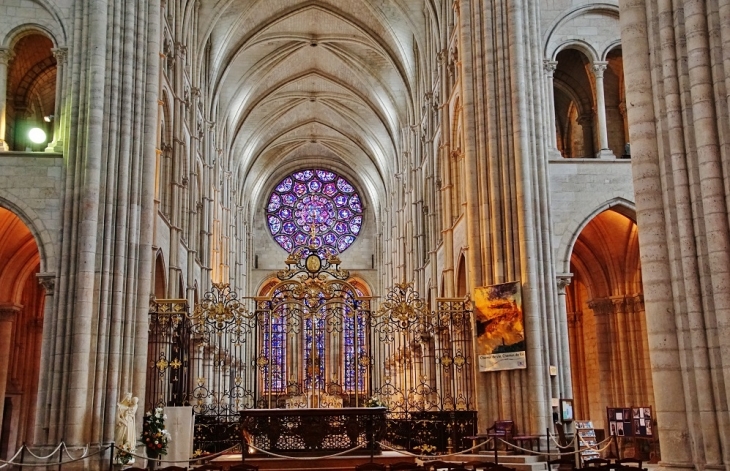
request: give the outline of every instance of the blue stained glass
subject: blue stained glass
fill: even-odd
[[[282,181],[276,188],[276,191],[280,193],[284,193],[290,191],[293,183],[292,178],[288,177]]]
[[[340,219],[348,219],[352,215],[351,211],[345,208],[343,209],[341,209],[338,214]]]
[[[322,184],[319,180],[311,180],[308,185],[308,188],[310,192],[315,193],[320,191],[323,185]]]
[[[345,234],[347,231],[347,224],[344,222],[338,222],[335,226],[335,231],[340,234]]]
[[[355,191],[351,184],[342,178],[337,179],[337,186],[339,190],[345,193],[352,193]]]
[[[294,247],[292,241],[290,237],[285,236],[281,235],[283,236],[279,236],[275,237],[275,239],[279,244],[283,248],[288,251],[291,251]]]
[[[291,219],[292,213],[291,209],[287,208],[282,208],[279,212],[279,217],[283,220],[287,220]]]
[[[298,172],[297,172],[292,175],[293,178],[300,181],[306,181],[310,179],[314,176],[314,171],[310,170],[306,170]]]
[[[332,197],[336,194],[338,193],[337,186],[333,183],[329,183],[325,185],[324,186],[323,193],[330,197]]]
[[[307,187],[305,184],[297,182],[294,186],[293,190],[296,195],[300,197],[307,193]]]
[[[267,210],[269,212],[275,212],[281,205],[281,199],[279,195],[275,193],[273,195],[272,193]]]
[[[294,243],[297,245],[303,245],[309,242],[309,236],[306,235],[300,232],[299,232],[295,235],[294,239]]]
[[[294,223],[290,222],[286,222],[283,226],[283,232],[290,235],[294,233],[296,230],[296,226]]]
[[[297,201],[297,197],[293,194],[289,193],[282,195],[282,203],[288,206],[293,206],[296,202]]]
[[[279,245],[287,251],[303,257],[314,251],[323,256],[338,255],[354,241],[362,226],[362,202],[354,187],[344,178],[328,170],[317,169],[299,171],[282,180],[271,195],[267,207],[267,219],[270,231]]]
[[[338,239],[337,247],[340,251],[341,252],[343,251],[351,245],[354,241],[354,237],[350,235],[345,235]]]
[[[330,171],[321,170],[317,170],[316,173],[318,178],[324,182],[330,182],[335,180],[337,176],[336,175],[336,174]]]
[[[349,201],[349,205],[352,210],[356,212],[361,212],[362,210],[361,203],[358,195],[355,195],[351,197]]]
[[[272,215],[270,215],[268,219],[269,225],[271,229],[272,234],[277,234],[281,228],[281,221],[276,217]]]

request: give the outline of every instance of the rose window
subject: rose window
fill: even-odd
[[[303,170],[286,177],[276,186],[269,199],[267,206],[267,220],[270,232],[278,244],[289,253],[295,253],[304,257],[313,251],[324,257],[340,254],[354,242],[361,229],[362,223],[362,204],[358,193],[350,182],[333,172],[324,170]]]

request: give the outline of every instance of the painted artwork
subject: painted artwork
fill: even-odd
[[[520,282],[511,282],[490,286],[477,288],[474,295],[477,336],[477,351],[479,359],[479,371],[495,371],[526,368],[524,321],[522,309]]]

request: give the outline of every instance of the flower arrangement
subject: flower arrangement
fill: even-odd
[[[153,457],[160,455],[166,455],[168,445],[171,440],[171,436],[165,428],[164,422],[167,418],[162,408],[157,408],[152,412],[148,411],[145,415],[143,425],[143,430],[141,438],[141,442],[148,456]]]
[[[135,452],[131,444],[125,443],[118,447],[117,449],[115,457],[115,462],[119,464],[125,465],[129,464],[134,463],[134,456],[130,453]]]
[[[365,403],[366,408],[367,407],[387,407],[378,397],[374,396],[370,397]]]

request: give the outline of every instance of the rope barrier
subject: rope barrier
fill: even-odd
[[[73,460],[79,460],[85,458],[88,452],[89,446],[88,444],[84,447],[82,455],[78,458],[74,458],[69,452],[67,447],[64,442],[62,442],[64,451],[69,458]]]
[[[567,448],[572,447],[575,442],[576,435],[573,435],[570,442],[565,445],[564,446],[559,444],[554,435],[550,434],[548,434],[549,437],[558,448]]]
[[[260,449],[251,444],[248,445],[256,451],[275,457],[281,458],[304,461],[313,460],[317,460],[325,458],[335,457],[343,455],[364,447],[366,445],[359,445],[355,447],[335,454],[322,456],[310,457],[297,457],[293,456],[281,455],[270,452],[266,450]]]
[[[5,463],[5,464],[0,465],[0,468],[2,468],[10,465],[17,456],[21,454],[21,453],[25,447],[25,445],[23,445],[15,454],[14,456],[10,458],[10,460],[6,462],[2,460],[0,460],[0,462]]]
[[[10,465],[14,466],[23,467],[54,467],[61,466],[72,463],[77,462],[96,455],[106,451],[114,445],[110,444],[105,447],[103,447],[96,451],[90,454],[86,454],[80,458],[72,459],[69,461],[62,461],[51,463],[46,464],[40,463],[16,463],[12,461],[8,461],[0,460],[0,468]],[[88,443],[84,450],[88,450],[89,447]],[[17,453],[11,460],[15,458],[19,454]],[[21,451],[24,447],[27,451],[27,447],[23,446],[21,449]]]
[[[455,453],[448,454],[430,455],[420,455],[409,452],[408,451],[394,448],[382,442],[378,442],[379,445],[392,451],[402,454],[406,456],[415,457],[423,460],[448,457],[455,456],[465,455],[474,450],[480,448],[491,440],[490,438],[489,440],[465,450]]]
[[[610,437],[602,442],[596,444],[596,447],[600,446],[602,444],[607,442],[607,445],[605,447],[601,448],[594,448],[584,441],[582,437],[579,437],[582,446],[585,446],[585,450],[586,449],[596,452],[600,452],[599,453],[607,449],[611,444],[613,437]]]
[[[130,451],[120,447],[121,446],[114,445],[114,448],[118,450],[123,454],[132,456],[136,458],[145,459],[159,463],[179,463],[186,462],[190,463],[199,461],[204,460],[210,460],[227,453],[235,448],[239,445],[235,445],[229,448],[214,454],[207,455],[200,457],[184,460],[179,459],[175,460],[166,460],[159,458],[153,458]],[[139,445],[134,449],[141,447],[145,445]]]
[[[24,444],[18,452],[19,454],[23,447],[24,447],[27,452],[32,456],[37,459],[44,460],[44,459],[48,459],[55,455],[58,450],[63,446],[65,446],[64,442],[61,442],[49,455],[45,456],[42,456],[36,455],[26,446]],[[11,461],[16,457],[14,457],[9,460]]]

